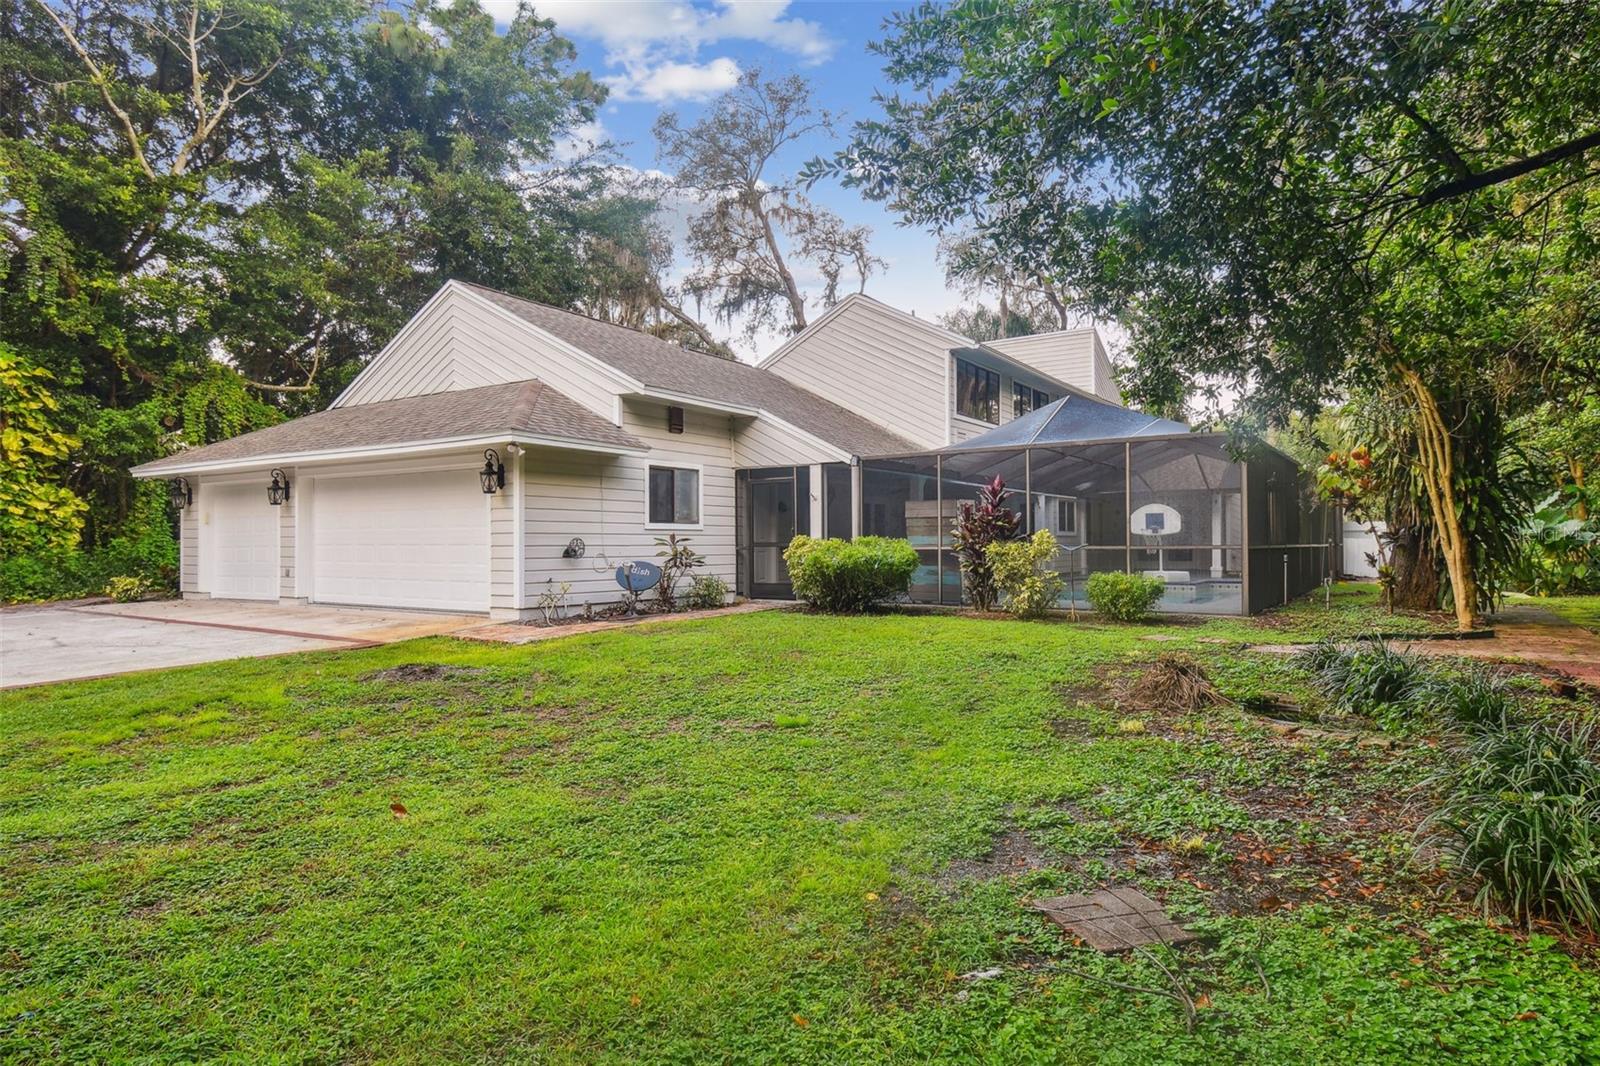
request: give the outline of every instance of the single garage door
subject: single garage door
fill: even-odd
[[[236,484],[202,485],[204,533],[201,562],[209,580],[206,589],[215,597],[276,600],[278,596],[279,510],[267,502],[266,481]]]
[[[489,526],[487,505],[473,470],[451,470],[397,475],[322,479],[315,482],[312,523],[313,597],[318,602],[481,612],[489,610]]]

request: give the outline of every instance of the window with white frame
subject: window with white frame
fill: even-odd
[[[701,518],[701,477],[699,469],[650,465],[648,469],[647,500],[647,522],[651,525],[699,525]]]

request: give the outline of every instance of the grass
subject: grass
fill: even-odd
[[[1600,595],[1580,595],[1556,597],[1537,597],[1516,595],[1508,597],[1508,601],[1543,607],[1556,613],[1570,622],[1596,633],[1600,633]]]
[[[433,639],[373,649],[229,663],[0,694],[0,1055],[13,1060],[703,1061],[1369,1062],[1447,1057],[1466,1062],[1577,1062],[1600,1057],[1600,974],[1544,936],[1522,937],[1480,920],[1412,863],[1402,796],[1437,767],[1440,751],[1419,739],[1385,750],[1332,739],[1290,744],[1232,705],[1182,713],[1118,703],[1137,665],[1169,651],[1192,654],[1229,698],[1299,686],[1282,657],[1244,653],[1237,644],[1309,639],[1316,614],[1298,605],[1285,619],[1123,627],[909,615],[850,619],[775,612],[624,630],[516,648]],[[1027,900],[1112,882],[1150,890],[1204,935],[1199,946],[1158,956],[1198,1006],[1192,1033],[1153,958],[1104,958],[1072,945],[1025,907]]]

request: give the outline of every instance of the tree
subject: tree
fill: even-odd
[[[1220,383],[1246,397],[1249,414],[1268,424],[1363,386],[1394,390],[1418,444],[1412,459],[1460,624],[1466,627],[1494,593],[1493,567],[1505,565],[1502,536],[1527,502],[1490,494],[1503,426],[1532,396],[1530,368],[1562,359],[1561,345],[1531,326],[1567,280],[1595,273],[1594,192],[1600,136],[1600,26],[1589,3],[1548,4],[1531,0],[1269,0],[1247,5],[1212,5],[1183,0],[1072,0],[1062,3],[928,5],[893,19],[882,50],[892,77],[927,94],[885,101],[885,120],[858,125],[845,152],[807,168],[810,178],[835,173],[924,225],[968,225],[1074,286],[1095,313],[1119,318],[1128,329],[1135,369],[1125,384],[1143,401],[1169,404],[1197,386]],[[1543,255],[1564,231],[1563,262]]]
[[[1078,301],[1075,295],[1049,278],[1047,271],[1020,261],[1010,248],[1001,247],[980,233],[969,232],[942,238],[939,253],[945,264],[947,283],[969,295],[980,299],[991,292],[997,297],[996,325],[1002,330],[996,337],[1019,335],[1009,330],[1023,325],[1028,333],[1070,329]]]
[[[979,303],[971,307],[964,307],[939,317],[938,321],[941,326],[975,340],[983,342],[1009,337],[1025,336],[1048,331],[1049,324],[1041,325],[1020,313],[1014,307],[995,308]]]
[[[351,0],[24,0],[0,7],[0,91],[8,104],[0,122],[0,339],[55,378],[63,431],[82,441],[70,470],[59,471],[90,505],[85,539],[102,544],[133,518],[129,464],[325,405],[411,313],[448,277],[476,281],[563,306],[583,296],[586,205],[597,184],[598,164],[559,165],[555,145],[594,114],[605,89],[572,65],[574,47],[524,5],[501,33],[475,2],[422,0],[402,8]]]
[[[863,292],[868,276],[883,263],[869,249],[870,230],[862,226],[851,226],[801,193],[796,177],[776,175],[784,150],[818,131],[832,133],[836,116],[813,105],[809,84],[795,74],[767,81],[754,69],[743,73],[737,86],[711,104],[699,120],[689,125],[675,112],[663,112],[654,126],[660,158],[674,166],[677,189],[696,207],[688,226],[687,248],[695,267],[682,286],[694,299],[710,300],[715,318],[726,323],[742,318],[748,336],[773,327],[795,334],[807,326],[807,298],[794,274],[795,264],[806,263],[823,278],[822,305],[835,304],[848,277]]]

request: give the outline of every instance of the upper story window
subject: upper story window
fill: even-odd
[[[1048,394],[1019,382],[1013,382],[1013,417],[1020,417],[1052,402]]]
[[[701,512],[700,473],[698,469],[650,465],[648,470],[647,493],[647,523],[652,526],[699,526]]]
[[[956,362],[956,412],[965,417],[994,424],[999,424],[1000,400],[1000,375],[995,372],[958,358]]]

